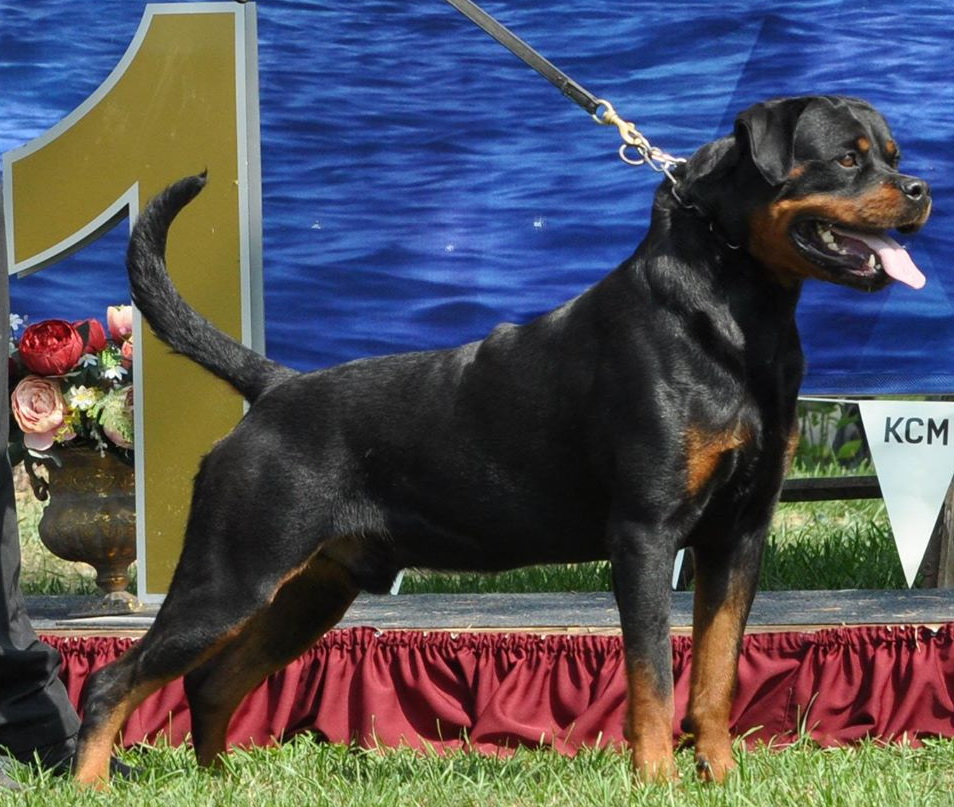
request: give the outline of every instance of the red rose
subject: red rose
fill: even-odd
[[[84,340],[83,353],[97,353],[105,348],[107,341],[104,327],[96,318],[89,318],[71,323]]]
[[[19,351],[22,362],[31,372],[41,375],[61,375],[71,370],[84,353],[84,342],[77,330],[68,322],[61,320],[46,320],[27,328],[21,338],[19,345]]]

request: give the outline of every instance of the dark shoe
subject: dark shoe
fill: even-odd
[[[0,792],[17,792],[23,790],[23,786],[9,775],[8,771],[15,763],[8,757],[0,756]]]
[[[56,775],[67,775],[71,770],[76,751],[76,736],[74,735],[61,741],[37,748],[29,761],[41,770],[47,770]]]
[[[139,778],[142,772],[141,769],[134,768],[124,763],[115,757],[111,757],[110,762],[110,772],[112,777],[122,779],[128,781],[133,781]]]
[[[0,770],[0,791],[15,792],[21,791],[23,788],[19,783],[7,775],[4,771]]]

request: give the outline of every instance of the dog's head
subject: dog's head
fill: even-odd
[[[732,135],[702,148],[687,164],[677,194],[695,203],[727,237],[741,245],[783,283],[813,277],[866,290],[880,289],[893,278],[919,289],[925,279],[904,250],[886,231],[914,232],[926,222],[932,203],[927,182],[899,172],[900,150],[881,114],[864,101],[840,97],[811,96],[776,100],[755,105],[738,115]]]

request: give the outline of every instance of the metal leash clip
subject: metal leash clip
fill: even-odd
[[[630,165],[647,165],[655,171],[664,174],[675,185],[676,181],[671,172],[676,165],[686,162],[684,158],[675,157],[652,145],[648,140],[633,124],[619,116],[612,104],[604,99],[597,99],[598,107],[591,115],[596,122],[603,125],[616,125],[623,142],[618,151],[621,160]]]

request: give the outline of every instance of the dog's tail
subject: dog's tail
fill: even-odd
[[[251,403],[267,390],[297,373],[291,369],[274,362],[236,341],[218,329],[185,302],[173,285],[167,271],[165,257],[168,230],[176,216],[206,185],[205,174],[185,178],[171,185],[151,200],[138,218],[133,230],[127,253],[127,268],[134,302],[156,335],[176,352],[186,356],[231,385]]]

